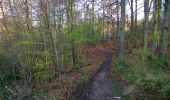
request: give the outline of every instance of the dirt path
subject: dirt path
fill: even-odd
[[[117,97],[119,98],[119,96],[115,94],[115,89],[112,82],[114,80],[110,78],[109,71],[111,67],[112,59],[111,60],[112,56],[113,53],[109,52],[104,51],[106,52],[103,53],[105,57],[105,59],[103,63],[100,67],[100,68],[92,78],[85,84],[81,86],[80,87],[78,90],[73,93],[73,100],[119,100],[121,99],[116,99]]]

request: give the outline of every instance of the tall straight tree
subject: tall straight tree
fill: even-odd
[[[170,23],[169,24],[170,19],[169,21],[170,15],[170,0],[165,0],[164,9],[163,24],[163,28],[161,33],[160,42],[160,55],[162,56],[166,55],[167,43],[168,41],[167,38],[168,40],[167,36],[168,38],[169,27],[168,27]]]
[[[154,8],[155,6],[154,13],[154,28],[152,36],[152,43],[153,41],[152,46],[152,50],[154,53],[157,49],[158,43],[159,32],[158,28],[159,26],[159,22],[160,18],[158,17],[160,17],[161,7],[162,0],[155,0],[154,3]]]
[[[131,28],[130,26],[131,33],[130,37],[132,38],[130,38],[131,44],[130,42],[131,46],[130,44],[130,50],[131,50],[134,43],[134,16],[133,7],[134,9],[133,4],[133,0],[131,0],[131,5],[130,3],[131,7],[130,6],[131,10]]]
[[[143,45],[144,52],[146,52],[147,48],[147,38],[148,36],[147,35],[148,31],[147,27],[148,29],[148,24],[149,10],[149,0],[144,0],[144,17],[145,15],[144,20],[144,29],[143,42],[144,42]]]
[[[119,25],[120,27],[119,23],[120,25],[119,20],[119,0],[116,0],[117,5],[116,6],[117,19],[117,37],[119,32]]]
[[[121,66],[123,66],[124,60],[124,47],[125,33],[125,0],[121,0],[121,19],[120,23],[121,21],[120,26],[120,36],[119,49],[119,57]]]
[[[138,3],[137,0],[135,0],[135,4],[136,2],[135,7],[135,34],[137,31],[137,14],[138,16],[137,12],[137,9],[138,5],[137,7]],[[148,1],[149,1],[150,0],[148,0]]]
[[[27,31],[30,31],[31,24],[30,21],[29,11],[29,7],[28,0],[24,0],[25,11],[26,21]]]
[[[94,35],[94,27],[95,15],[95,10],[94,5],[95,1],[93,0],[92,1],[92,24],[93,22],[92,31],[92,38]]]
[[[71,13],[69,15],[69,21],[70,33],[73,34],[72,31],[73,33],[73,28],[75,27],[73,27],[75,23],[75,0],[69,0],[68,4],[69,2],[68,6],[69,4],[68,8],[69,6],[69,11],[67,12]],[[71,40],[71,45],[72,59],[73,65],[74,65],[78,64],[79,60],[78,59],[77,49],[77,45],[78,44],[74,43],[75,42]]]
[[[3,23],[2,21],[3,27],[4,27],[6,32],[10,32],[9,31],[6,19],[5,14],[4,8],[2,2],[3,4],[3,0],[1,0],[0,5],[0,7],[2,15],[1,15],[3,19]],[[3,28],[2,29],[3,31]]]
[[[57,28],[56,21],[56,11],[57,5],[58,3],[58,8],[57,10],[60,10],[60,0],[56,1],[55,0],[51,0],[49,3],[49,7],[51,3],[51,7],[50,14],[52,15],[51,18],[52,19],[50,23],[51,35],[52,45],[52,49],[54,56],[53,55],[53,60],[55,67],[55,76],[57,77],[59,76],[60,80],[62,76],[61,75],[61,65],[59,61],[59,51],[60,53],[59,43],[57,41],[57,37],[60,37],[60,30],[61,29]],[[58,22],[58,26],[60,23],[61,22]],[[58,18],[61,16],[57,16]],[[59,31],[56,31],[57,30]]]

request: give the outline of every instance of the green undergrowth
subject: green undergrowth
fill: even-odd
[[[134,54],[130,54],[126,55],[126,66],[125,64],[124,68],[119,68],[119,60],[115,60],[116,64],[115,66],[117,66],[114,70],[118,71],[121,75],[121,81],[127,83],[127,89],[124,90],[124,94],[129,98],[139,98],[143,99],[146,98],[150,100],[169,100],[170,98],[170,74],[168,71],[168,64],[167,66],[168,61],[168,57],[166,56],[159,58],[153,54],[149,51],[148,51],[144,53],[140,51],[139,52]]]

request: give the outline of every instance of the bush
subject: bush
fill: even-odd
[[[144,95],[145,95],[151,98],[161,98],[159,99],[163,98],[166,99],[164,98],[169,98],[170,88],[170,80],[165,73],[159,73],[159,74],[154,70],[150,70],[143,67],[144,68],[140,67],[142,68],[136,67],[131,67],[133,68],[128,68],[124,73],[122,80],[123,80],[129,83],[129,84],[133,84],[136,87],[137,91],[137,92],[144,93]]]
[[[159,70],[167,68],[168,64],[168,57],[166,56],[164,56],[159,59],[157,59],[150,61],[151,68],[152,67],[157,69],[161,69]]]
[[[165,68],[167,61],[167,57],[160,58],[159,60],[153,60],[149,61],[143,60],[137,61],[141,58],[139,56],[139,59],[131,59],[127,62],[129,66],[121,72],[123,76],[122,75],[122,80],[134,86],[135,87],[135,91],[131,91],[138,95],[143,95],[141,96],[147,97],[152,100],[169,100],[170,98],[170,81],[169,74],[164,72],[164,71],[160,69]]]

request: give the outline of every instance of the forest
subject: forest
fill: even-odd
[[[0,100],[170,100],[170,0],[0,0]]]

